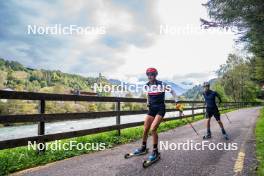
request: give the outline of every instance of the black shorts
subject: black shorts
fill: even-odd
[[[219,108],[206,108],[206,118],[211,118],[213,115],[218,122],[220,119],[220,113],[218,109]]]
[[[150,106],[147,114],[153,117],[157,116],[155,115],[159,115],[163,117],[164,117],[166,112],[165,110],[165,106],[163,105],[159,105],[161,106]]]

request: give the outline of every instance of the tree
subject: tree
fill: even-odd
[[[264,28],[263,30],[264,22],[264,9],[263,0],[208,0],[207,4],[202,4],[208,9],[208,13],[212,21],[204,20],[206,19],[201,19],[202,25],[206,28],[214,27],[231,28],[235,28],[239,37],[237,41],[239,42],[243,42],[249,52],[253,53],[256,58],[256,63],[255,68],[252,69],[251,72],[255,72],[256,74],[255,80],[259,83],[264,83],[264,72],[263,74],[264,66]]]
[[[264,58],[257,57],[255,61],[256,61],[255,64],[255,77],[260,83],[264,83]]]
[[[219,80],[214,84],[212,89],[217,92],[220,96],[223,102],[224,101],[230,101],[230,98],[228,96],[227,94],[226,96],[225,89],[221,83],[221,81]]]
[[[223,86],[225,94],[225,95],[229,96],[235,101],[250,101],[255,100],[259,90],[259,88],[251,79],[251,77],[250,62],[249,62],[241,57],[234,54],[230,54],[227,59],[226,64],[222,65],[218,71],[218,75],[220,78],[219,82],[221,86]]]
[[[7,73],[3,71],[0,71],[0,89],[4,88],[6,83]]]
[[[123,103],[122,109],[125,110],[133,110],[133,103],[128,102],[124,102],[126,103]],[[127,93],[125,97],[130,98],[134,97],[133,96],[130,92],[128,93]]]
[[[33,80],[41,81],[43,78],[43,73],[41,71],[37,70],[33,71],[32,71],[30,78],[30,81],[35,81]]]
[[[65,93],[65,87],[64,86],[60,84],[56,84],[53,88],[53,93]]]
[[[60,77],[58,73],[57,72],[53,72],[51,78],[52,81],[55,82],[56,82],[60,80]]]
[[[26,89],[28,90],[26,91],[37,92],[39,91],[41,87],[38,81],[34,80],[33,82],[29,82]]]
[[[7,61],[6,60],[5,65],[15,71],[24,71],[25,69],[23,65],[18,62],[14,61]]]
[[[0,59],[0,69],[3,70],[5,69],[5,60],[1,58]]]

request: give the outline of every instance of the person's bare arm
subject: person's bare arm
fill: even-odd
[[[178,97],[176,93],[171,87],[169,88],[168,89],[167,84],[164,84],[165,88],[165,90],[170,92],[171,93],[176,104],[177,104],[179,100],[178,101]]]
[[[178,101],[178,97],[176,93],[172,88],[170,92],[171,93],[173,97],[175,102],[178,103],[179,99]]]

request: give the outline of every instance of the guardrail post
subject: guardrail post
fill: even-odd
[[[45,133],[45,123],[44,121],[40,121],[38,124],[38,135],[44,135]],[[39,105],[39,112],[40,114],[44,114],[45,112],[45,100],[40,100]],[[40,146],[44,148],[42,149],[38,149],[38,152],[39,154],[44,152],[45,150],[45,145],[44,141],[39,141],[38,140],[39,144],[43,144],[38,146]]]
[[[120,101],[119,99],[116,103],[116,113],[117,111],[116,120],[116,125],[120,125]],[[119,137],[121,135],[121,131],[118,127],[118,129],[117,132]]]
[[[192,119],[193,121],[195,116],[194,115],[194,103],[192,103]]]

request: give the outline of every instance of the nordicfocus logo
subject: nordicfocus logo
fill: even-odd
[[[36,143],[36,141],[32,142],[28,141],[28,150],[32,149],[35,150],[52,150],[50,151],[62,150],[66,151],[71,150],[83,150],[98,151],[105,150],[107,146],[106,143],[82,143],[75,141],[71,141],[67,143],[63,143],[60,141],[56,140],[55,142],[51,143],[45,143],[47,144],[40,143]]]
[[[109,93],[118,92],[136,92],[134,93],[143,92],[171,92],[172,88],[171,85],[166,84],[158,85],[153,85],[147,86],[149,85],[130,84],[124,82],[120,82],[122,83],[118,85],[105,85],[94,83],[94,85],[90,87],[92,88],[94,92],[105,92]]]
[[[57,24],[46,26],[48,25],[37,25],[33,24],[35,25],[28,25],[27,28],[27,34],[30,35],[86,35],[97,34],[102,35],[106,34],[106,27],[104,26],[83,26],[73,25],[65,26],[61,24]]]
[[[230,30],[222,29],[222,30],[210,28],[205,30],[200,27],[195,25],[189,24],[182,26],[176,26],[165,24],[161,24],[159,30],[160,28],[159,33],[161,35],[180,36],[185,35],[221,35],[225,34],[226,35],[231,35],[234,33]]]
[[[238,144],[236,143],[227,143],[223,142],[217,143],[213,143],[208,141],[196,142],[192,141],[194,140],[187,140],[186,142],[174,143],[170,143],[167,141],[161,141],[159,142],[159,146],[160,150],[185,150],[183,151],[195,150],[199,151],[208,150],[208,149],[214,151],[212,150],[229,151],[233,151],[238,150]]]

